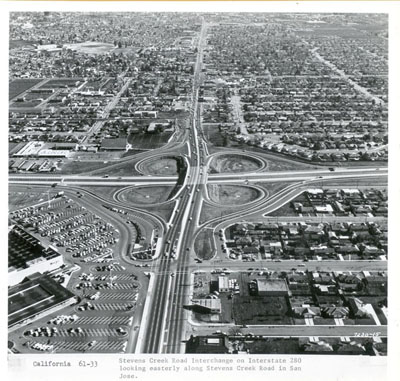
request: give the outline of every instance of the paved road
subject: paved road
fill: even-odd
[[[255,335],[269,336],[288,337],[348,337],[373,335],[387,337],[387,326],[360,326],[354,325],[340,326],[331,325],[329,326],[317,325],[311,326],[301,325],[276,325],[274,326],[248,326],[248,328],[241,328],[240,331],[244,334],[251,333]],[[229,329],[233,327],[232,325],[218,325],[214,326],[208,326],[196,327],[196,330],[201,331],[201,334],[212,334],[218,331],[229,333]]]

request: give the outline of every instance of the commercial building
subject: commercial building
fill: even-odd
[[[257,292],[259,296],[288,296],[289,292],[288,286],[285,279],[256,279],[257,288]]]
[[[193,299],[191,304],[189,305],[184,306],[184,308],[194,311],[194,312],[210,314],[217,314],[221,313],[221,300],[219,299]]]
[[[230,292],[229,281],[228,277],[224,276],[219,276],[218,279],[218,291],[221,292]]]
[[[8,268],[8,282],[9,286],[13,286],[19,283],[25,278],[34,273],[43,273],[54,270],[60,267],[64,264],[62,255],[56,251],[51,247],[44,247],[39,240],[17,225],[16,225],[9,231]]]
[[[196,337],[192,335],[189,339],[186,344],[186,353],[218,353],[222,354],[225,353],[229,353],[229,349],[228,346],[229,342],[228,337],[224,335],[216,336],[215,335],[209,336],[196,336]]]
[[[49,276],[36,273],[27,278],[21,283],[8,289],[8,329],[12,331],[24,325],[48,315],[77,302],[76,296],[68,290],[59,284]]]

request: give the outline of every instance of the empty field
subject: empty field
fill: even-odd
[[[173,187],[167,186],[153,186],[155,187],[147,186],[141,187],[132,187],[123,191],[119,194],[118,199],[122,202],[126,203],[141,204],[150,204],[161,203],[167,201],[169,195],[172,191]]]
[[[196,252],[197,257],[202,258],[200,259],[208,260],[212,258],[214,254],[214,249],[212,233],[209,229],[202,231],[196,238],[194,244],[195,254]]]
[[[236,324],[269,325],[288,325],[293,323],[288,314],[289,310],[287,301],[285,297],[253,297],[234,295],[233,312],[234,319]]]
[[[86,172],[104,168],[107,167],[102,161],[66,161],[64,165],[62,167],[60,173],[67,174],[77,174],[84,173]]]
[[[260,192],[256,189],[251,187],[244,186],[228,185],[223,185],[213,184],[207,186],[208,190],[209,197],[213,202],[218,203],[225,205],[232,205],[243,204],[248,203],[255,200],[260,196]]]
[[[178,171],[177,159],[173,157],[156,157],[145,161],[141,165],[141,169],[145,174],[154,175],[177,175]]]
[[[21,94],[35,85],[41,82],[43,80],[41,79],[16,79],[9,83],[9,100],[10,100],[17,96]]]
[[[218,173],[231,173],[250,172],[259,170],[262,166],[262,164],[259,160],[246,156],[238,154],[225,154],[214,157],[210,164],[211,172]]]

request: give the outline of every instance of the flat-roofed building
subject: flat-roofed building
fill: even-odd
[[[228,277],[224,276],[219,276],[218,279],[218,291],[221,292],[230,292],[229,281]]]
[[[219,299],[212,298],[210,299],[193,299],[190,305],[185,305],[184,308],[194,311],[194,312],[212,314],[217,314],[221,313],[221,300]]]
[[[59,284],[49,276],[37,273],[27,278],[21,283],[8,289],[8,326],[10,332],[22,326],[39,319],[45,316],[77,302],[76,296],[71,292]]]
[[[37,238],[33,236],[17,225],[14,225],[12,229],[10,229],[8,236],[9,241],[8,252],[8,283],[10,287],[21,282],[26,277],[38,272],[43,273],[54,270],[60,267],[64,264],[62,255],[56,251],[53,247],[44,247]]]
[[[258,295],[263,296],[287,296],[289,292],[288,286],[285,279],[256,279]]]

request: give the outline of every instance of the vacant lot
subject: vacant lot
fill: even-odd
[[[10,100],[17,96],[21,94],[35,85],[42,81],[42,79],[14,79],[9,85],[9,100]]]
[[[174,187],[168,186],[156,186],[152,187],[147,185],[146,187],[134,187],[127,189],[120,193],[118,197],[120,201],[127,203],[142,204],[150,204],[161,203],[167,201],[169,195]]]
[[[248,203],[255,200],[260,196],[260,192],[256,189],[251,187],[244,186],[228,185],[224,185],[212,184],[207,186],[208,188],[208,193],[210,198],[213,202],[218,203],[225,205],[232,205],[243,204]]]
[[[47,193],[32,192],[30,189],[28,192],[20,191],[21,192],[13,191],[9,191],[8,196],[9,201],[8,203],[9,207],[9,211],[13,211],[25,207],[33,205],[40,202],[48,199]],[[50,199],[51,197],[58,192],[53,192],[55,193],[50,193]]]
[[[178,171],[176,158],[172,157],[156,157],[158,158],[153,158],[146,161],[141,164],[141,169],[145,174],[156,175],[177,175]]]
[[[166,144],[173,133],[171,130],[167,132],[150,134],[146,133],[136,134],[131,134],[128,138],[128,143],[131,144],[133,149],[154,149],[159,148]]]
[[[218,173],[231,173],[250,172],[258,170],[262,167],[262,163],[255,159],[250,157],[238,154],[237,155],[229,154],[216,156],[212,161],[210,166],[211,172]]]
[[[215,252],[211,230],[207,229],[208,230],[203,230],[196,238],[194,244],[195,254],[196,252],[197,257],[203,259],[208,260],[212,258]]]
[[[66,161],[64,165],[62,167],[60,173],[67,174],[77,174],[84,173],[86,172],[104,168],[108,166],[101,161]]]
[[[285,325],[293,324],[293,322],[289,315],[288,303],[285,297],[269,297],[243,296],[235,295],[233,305],[233,315],[236,324],[269,325]]]

